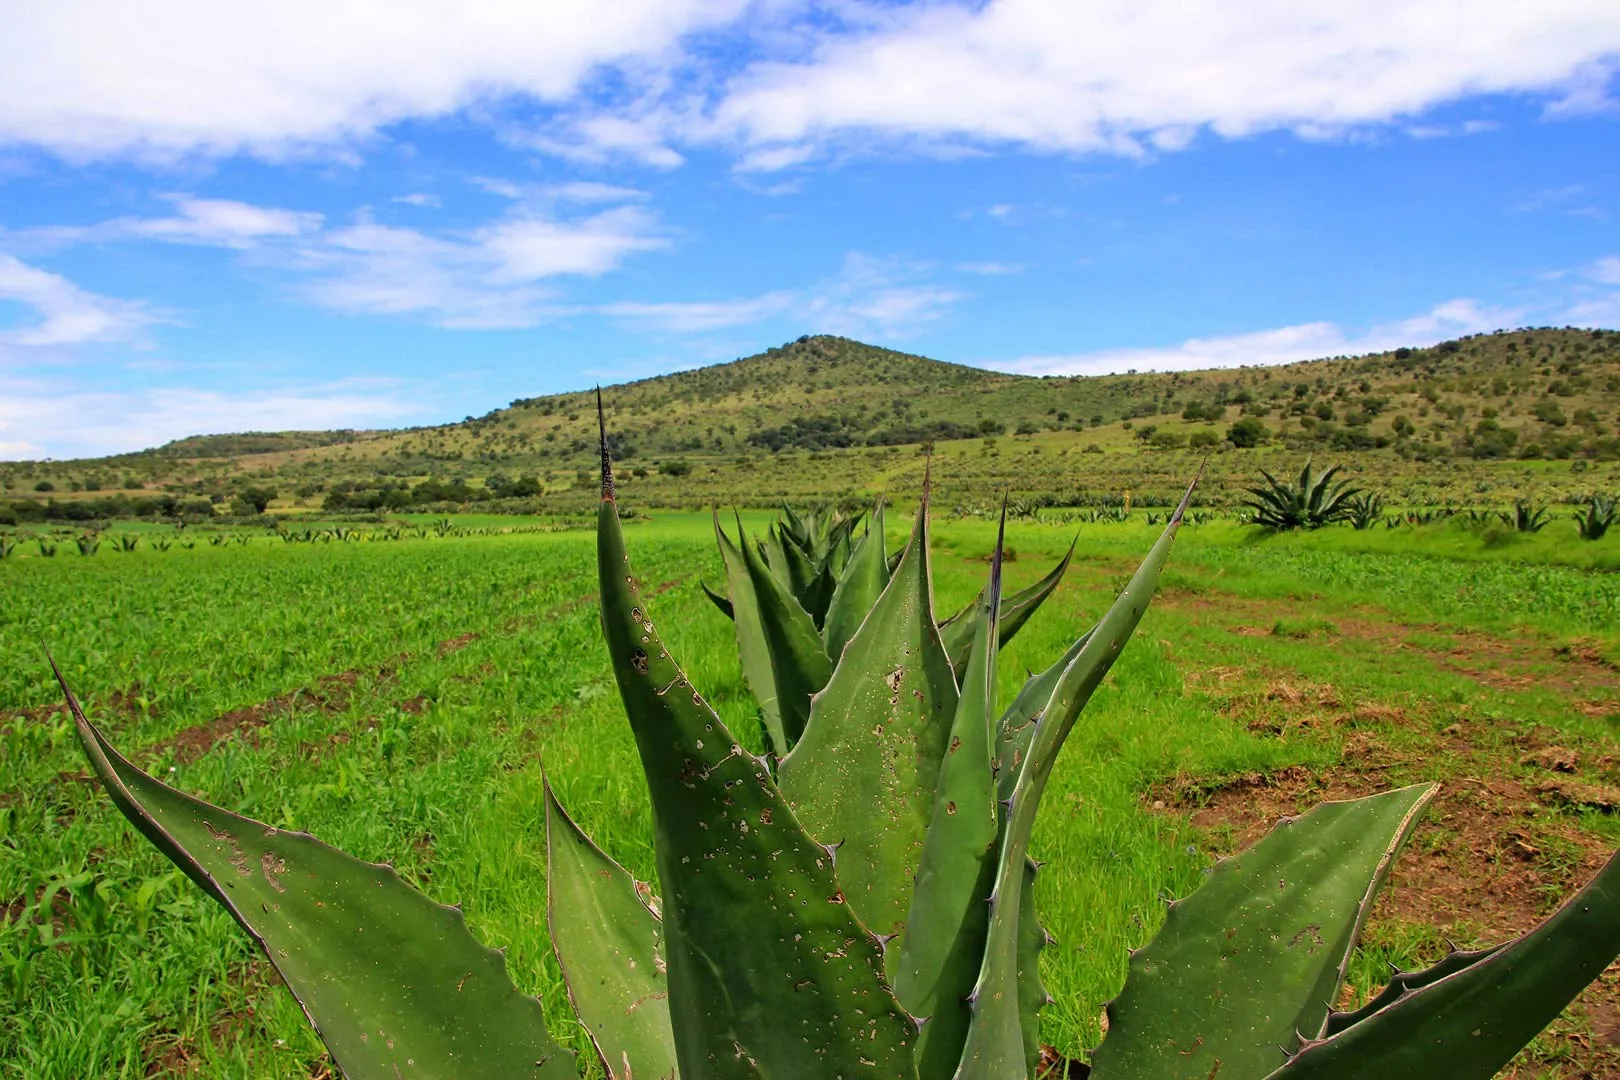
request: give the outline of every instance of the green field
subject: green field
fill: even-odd
[[[4,559],[0,572],[0,1077],[329,1077],[320,1043],[243,933],[128,826],[89,777],[40,650],[48,644],[95,720],[146,769],[241,814],[312,833],[366,859],[389,861],[436,899],[461,903],[477,935],[505,948],[515,982],[543,998],[550,1023],[579,1050],[588,1045],[570,1017],[544,923],[542,765],[585,829],[640,878],[653,877],[648,802],[598,629],[593,537],[582,530],[297,544],[248,533],[249,543]],[[1254,838],[1265,823],[1318,801],[1431,778],[1446,786],[1380,902],[1352,974],[1356,993],[1372,992],[1389,970],[1524,928],[1584,881],[1620,839],[1620,574],[1620,534],[1583,544],[1567,522],[1498,543],[1455,525],[1272,536],[1221,519],[1183,529],[1158,601],[1071,737],[1046,799],[1036,843],[1039,912],[1058,942],[1042,958],[1054,1004],[1044,1013],[1043,1040],[1074,1056],[1100,1040],[1099,1011],[1123,980],[1127,950],[1148,940],[1166,900],[1194,889],[1214,857]],[[661,513],[628,527],[629,548],[664,633],[692,679],[743,741],[758,741],[755,707],[738,668],[731,626],[703,597],[697,581],[722,578],[706,515]],[[1079,558],[1058,593],[1001,655],[1003,693],[1010,699],[1026,670],[1044,668],[1103,610],[1158,531],[1138,512],[1124,525],[1023,521],[1009,527],[1011,588],[1037,579],[1079,532]],[[1518,1076],[1616,1075],[1620,987],[1612,971],[1518,1061]],[[943,617],[979,591],[995,524],[940,515],[935,524],[935,606]],[[891,514],[892,546],[907,524]]]

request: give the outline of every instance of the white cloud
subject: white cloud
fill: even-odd
[[[568,118],[559,125],[560,135],[541,132],[511,130],[507,132],[508,141],[571,160],[591,164],[600,164],[619,159],[661,169],[674,169],[684,162],[684,157],[671,146],[664,133],[669,124],[658,117],[585,113]]]
[[[145,328],[163,319],[141,302],[106,297],[84,290],[62,276],[28,265],[10,254],[0,253],[0,300],[16,302],[33,310],[33,324],[0,330],[0,346],[58,346],[139,341]]]
[[[1003,276],[1021,273],[1025,267],[1018,264],[1007,263],[995,261],[984,261],[980,262],[968,262],[957,264],[956,269],[960,272],[982,276]]]
[[[1589,269],[1587,275],[1591,280],[1600,284],[1620,286],[1620,256],[1607,256],[1596,261]]]
[[[194,434],[256,430],[324,429],[399,424],[423,416],[423,406],[398,396],[396,385],[387,381],[357,380],[279,389],[219,391],[179,387],[102,391],[71,384],[0,377],[0,457],[38,459],[94,456],[138,450]]]
[[[548,186],[542,189],[542,193],[559,201],[585,204],[639,201],[649,198],[647,192],[634,188],[591,181],[577,181]]]
[[[264,242],[299,237],[319,230],[324,222],[322,214],[255,205],[234,200],[199,198],[186,195],[166,196],[177,212],[165,217],[121,217],[86,226],[50,226],[26,230],[15,234],[21,243],[47,246],[142,239],[198,246],[221,247],[244,250]]]
[[[394,197],[392,201],[397,203],[425,208],[436,208],[442,205],[442,201],[439,196],[429,193],[410,193]]]
[[[905,337],[947,314],[964,295],[923,281],[930,266],[850,252],[838,274],[802,289],[775,291],[751,298],[688,302],[621,302],[598,307],[598,312],[674,333],[693,333],[762,322],[772,318],[788,318],[812,331],[854,336]]]
[[[1438,0],[1328,0],[1306,5],[1280,5],[1259,0],[1129,0],[1083,4],[1063,0],[994,0],[981,4],[922,4],[909,7],[872,32],[825,37],[802,56],[758,62],[733,79],[710,117],[710,132],[747,146],[751,161],[800,160],[807,148],[834,144],[850,133],[879,133],[918,140],[1008,143],[1049,151],[1136,153],[1183,148],[1205,129],[1228,139],[1276,129],[1327,136],[1416,116],[1438,105],[1483,93],[1567,94],[1569,112],[1599,99],[1612,72],[1599,61],[1620,49],[1620,6],[1568,0],[1529,5]]]
[[[477,229],[438,233],[378,223],[365,211],[351,225],[327,226],[321,215],[231,201],[174,197],[178,213],[169,217],[116,219],[84,227],[50,227],[13,235],[24,242],[56,244],[142,240],[251,250],[259,266],[291,277],[295,293],[324,307],[350,312],[419,316],[446,327],[478,329],[530,327],[561,310],[539,281],[562,276],[598,276],[617,268],[629,255],[668,246],[654,214],[639,205],[608,206],[580,216],[559,216],[544,212],[542,204],[620,202],[642,195],[633,189],[586,183],[515,191],[512,211]],[[13,289],[28,289],[56,315],[26,333],[29,343],[67,344],[88,340],[114,340],[111,322],[92,338],[90,317],[122,315],[125,322],[155,321],[143,308],[72,292],[65,282],[49,283],[36,276],[25,280],[18,270]],[[0,265],[0,298],[7,296]],[[77,327],[79,337],[62,337]]]
[[[1582,268],[1577,275],[1559,275],[1576,279],[1569,284],[1570,303],[1561,316],[1561,321],[1572,325],[1611,328],[1620,326],[1620,256],[1606,256]]]
[[[134,7],[103,0],[10,5],[0,43],[0,145],[38,146],[70,158],[349,154],[395,122],[463,113],[515,143],[572,159],[674,168],[691,147],[725,145],[745,170],[778,171],[838,148],[955,156],[998,143],[1045,151],[1141,154],[1182,150],[1207,132],[1227,139],[1282,129],[1321,139],[1387,123],[1420,135],[1487,130],[1486,118],[1436,125],[1431,109],[1485,93],[1535,95],[1553,117],[1613,111],[1620,6],[1589,0],[1548,0],[1532,5],[1496,0],[1331,0],[1289,5],[1267,0],[944,0],[896,5],[809,0],[623,0],[606,10],[598,0],[479,0],[458,4],[369,0],[291,0],[260,6],[184,0]]]
[[[174,200],[179,214],[172,217],[133,221],[129,223],[130,236],[177,243],[242,248],[266,239],[295,237],[319,230],[323,220],[321,214],[258,206],[231,200],[180,197]]]
[[[1137,371],[1181,371],[1256,365],[1267,366],[1340,355],[1358,355],[1408,346],[1421,346],[1461,336],[1516,325],[1524,312],[1485,307],[1472,300],[1460,299],[1442,303],[1426,313],[1352,334],[1336,323],[1323,321],[1224,336],[1189,339],[1174,346],[1118,349],[1068,355],[1048,355],[982,362],[982,367],[1033,375],[1097,375]]]
[[[0,460],[38,460],[46,456],[44,448],[35,444],[22,441],[6,441],[0,440]]]
[[[501,178],[480,176],[472,178],[472,185],[497,196],[532,205],[573,204],[595,204],[641,202],[649,198],[648,193],[641,189],[595,181],[573,181],[549,184],[519,182]]]
[[[603,314],[639,323],[661,331],[676,333],[694,333],[756,323],[791,310],[796,302],[796,295],[789,291],[779,291],[752,298],[736,300],[685,302],[621,302],[604,305],[597,309]]]
[[[655,63],[674,52],[683,35],[722,25],[743,10],[747,0],[620,0],[607,12],[597,0],[487,0],[465,3],[386,3],[381,0],[292,0],[256,5],[180,0],[133,6],[109,0],[57,0],[8,6],[0,42],[0,143],[33,144],[74,159],[126,154],[152,158],[245,152],[271,157],[353,143],[400,119],[438,116],[516,95],[553,103],[569,100],[602,65]]]
[[[577,220],[561,221],[521,215],[505,218],[470,233],[437,235],[362,220],[353,225],[332,230],[299,247],[292,265],[308,278],[298,288],[304,296],[323,306],[347,312],[422,316],[443,327],[467,329],[507,329],[533,326],[566,310],[540,281],[561,276],[596,276],[614,269],[630,254],[666,246],[651,215],[637,207],[617,207]]]

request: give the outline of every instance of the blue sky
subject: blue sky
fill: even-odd
[[[1221,366],[1360,352],[1516,325],[1620,325],[1620,5],[1608,0],[1331,0],[1287,6],[1258,0],[1000,0],[875,3],[864,0],[505,0],[451,5],[369,0],[288,0],[253,12],[202,0],[174,0],[139,15],[109,0],[9,6],[0,40],[0,458],[70,457],[136,449],[200,431],[429,424],[481,413],[514,399],[733,359],[806,333],[837,333],[945,359],[1037,374]]]

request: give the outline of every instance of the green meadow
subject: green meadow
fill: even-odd
[[[503,947],[516,985],[541,997],[550,1023],[593,1069],[588,1041],[572,1019],[545,926],[542,768],[586,831],[641,879],[652,879],[651,823],[635,749],[600,638],[593,534],[578,529],[511,532],[471,519],[443,535],[398,531],[345,542],[290,543],[243,531],[243,542],[46,556],[24,549],[0,566],[0,1077],[331,1077],[321,1044],[246,934],[130,828],[91,779],[44,659],[48,646],[93,718],[140,766],[185,790],[279,828],[306,830],[362,858],[389,862],[436,900],[459,904],[482,941]],[[1620,533],[1582,543],[1567,520],[1506,540],[1453,524],[1269,536],[1221,517],[1183,528],[1158,599],[1066,745],[1035,838],[1040,916],[1055,938],[1041,969],[1054,1002],[1043,1014],[1042,1041],[1076,1059],[1102,1038],[1101,1008],[1123,983],[1127,953],[1154,934],[1167,901],[1195,889],[1214,859],[1252,841],[1271,821],[1319,802],[1427,779],[1445,786],[1379,902],[1352,971],[1352,997],[1376,991],[1390,968],[1434,961],[1448,946],[1499,940],[1547,914],[1619,844]],[[740,742],[759,744],[758,712],[740,672],[732,628],[699,588],[723,580],[708,515],[654,511],[626,527],[631,556],[671,649]],[[1027,519],[1009,525],[1008,588],[1033,583],[1078,536],[1077,558],[1062,586],[1001,654],[1002,693],[1009,702],[1027,671],[1045,668],[1104,610],[1160,529],[1139,510],[1122,523]],[[1517,1077],[1615,1075],[1620,1059],[1606,1035],[1620,1016],[1620,988],[1611,972],[1517,1059]],[[935,515],[935,617],[953,613],[980,590],[996,532],[993,520]],[[891,551],[909,527],[899,510],[889,515]]]

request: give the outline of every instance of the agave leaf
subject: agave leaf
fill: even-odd
[[[766,535],[765,548],[770,567],[779,580],[788,585],[790,593],[796,598],[801,598],[812,588],[816,574],[816,568],[809,553],[798,545],[790,533],[778,526],[773,526]]]
[[[605,454],[598,541],[604,631],[615,674],[641,757],[654,811],[656,860],[661,884],[670,1010],[681,1074],[693,1078],[802,1076],[806,1061],[814,1062],[818,1075],[910,1079],[913,1026],[881,976],[882,948],[841,897],[829,854],[807,835],[772,781],[764,761],[747,753],[693,688],[661,640],[630,569],[613,495],[610,464]]]
[[[1459,950],[1454,948],[1440,961],[1429,968],[1412,972],[1397,972],[1379,993],[1360,1008],[1347,1012],[1331,1011],[1322,1029],[1322,1037],[1336,1034],[1365,1019],[1406,995],[1462,970],[1492,955],[1504,946],[1497,945],[1477,950]]]
[[[547,913],[553,948],[562,969],[574,1009],[593,1042],[611,1080],[632,1080],[633,1076],[670,1080],[678,1074],[662,952],[662,922],[643,899],[642,885],[590,840],[563,808],[546,781]]]
[[[957,705],[958,689],[932,617],[928,570],[926,489],[912,537],[887,587],[850,642],[825,689],[815,697],[804,736],[780,766],[781,789],[808,831],[822,842],[836,847],[838,876],[850,905],[867,925],[886,940],[903,929],[934,801],[934,793]]]
[[[950,1077],[959,1061],[971,1013],[966,1004],[982,958],[989,911],[986,901],[994,878],[998,817],[992,760],[991,725],[996,695],[997,615],[1000,598],[1005,515],[1004,509],[989,578],[973,623],[975,631],[944,761],[940,769],[932,814],[915,880],[915,887],[896,963],[892,967],[896,995],[912,1015],[929,1018],[918,1036],[917,1063],[919,1080]]]
[[[1071,645],[1055,664],[1039,674],[1030,676],[999,723],[995,746],[998,801],[1002,806],[1010,805],[1021,765],[1040,717],[1064,671],[1084,647],[1092,633],[1090,629]],[[1050,1000],[1039,973],[1039,955],[1051,938],[1037,920],[1033,888],[1038,866],[1028,859],[1020,901],[1018,940],[1019,1001],[1027,1067],[1033,1072],[1039,1050],[1039,1013]],[[1005,830],[1005,813],[1000,815],[1000,829]]]
[[[770,693],[781,728],[781,741],[774,746],[778,756],[786,755],[799,740],[810,715],[812,695],[824,688],[831,676],[833,667],[813,622],[796,599],[773,574],[743,534],[740,516],[737,521],[740,549],[749,578],[768,658],[768,671],[755,673],[770,680]]]
[[[1160,537],[1130,581],[1059,678],[1037,722],[1004,815],[996,882],[990,899],[991,919],[983,964],[973,992],[973,1017],[957,1074],[958,1080],[1002,1080],[1027,1072],[1021,989],[1028,985],[1020,966],[1030,954],[1020,948],[1029,842],[1041,796],[1062,745],[1079,714],[1133,632],[1152,597],[1192,492],[1190,486]]]
[[[349,1080],[395,1080],[400,1076],[457,1080],[471,1076],[520,1076],[572,1080],[577,1075],[572,1055],[550,1037],[538,1001],[511,986],[502,954],[481,945],[466,928],[460,909],[437,904],[401,881],[391,867],[355,859],[304,834],[279,830],[196,799],[158,782],[123,758],[88,719],[57,671],[84,751],[115,805],[138,830],[240,923],[263,949]]]
[[[1039,955],[1052,940],[1045,928],[1040,925],[1036,912],[1034,888],[1039,866],[1031,858],[1026,860],[1020,899],[1017,954],[1018,962],[1018,994],[1020,1025],[1023,1039],[1025,1075],[1032,1075],[1037,1067],[1040,1049],[1039,1027],[1040,1013],[1051,1000],[1040,976]]]
[[[796,597],[805,612],[809,615],[818,634],[822,631],[832,596],[836,588],[837,580],[829,563],[823,561],[814,572],[812,579],[804,591]]]
[[[1039,581],[1023,590],[1004,598],[999,613],[1000,645],[1005,646],[1052,593],[1064,577],[1075,550],[1076,538],[1060,562]],[[974,623],[970,616],[984,600],[982,595],[940,625],[940,632],[955,670],[960,672],[966,663],[973,637]]]
[[[1275,1080],[1350,1080],[1373,1076],[1396,1078],[1445,1076],[1450,1080],[1490,1080],[1620,954],[1620,854],[1614,855],[1587,886],[1535,930],[1409,992],[1327,1039],[1309,1042],[1303,1050],[1269,1076]]]
[[[763,557],[771,570],[791,592],[795,585],[788,563],[785,548],[775,529],[769,527],[757,541],[759,555]]]
[[[729,619],[735,620],[735,615],[733,605],[730,599],[712,589],[700,578],[699,584],[710,601]]]
[[[995,764],[999,801],[1006,803],[1011,801],[1021,767],[1038,722],[1051,700],[1052,692],[1074,659],[1079,655],[1094,632],[1094,627],[1079,637],[1052,666],[1038,674],[1030,675],[997,726],[998,733],[995,746]]]
[[[1286,819],[1249,851],[1221,862],[1197,892],[1171,906],[1162,929],[1149,945],[1133,954],[1125,989],[1109,1007],[1109,1035],[1094,1053],[1093,1076],[1100,1080],[1203,1080],[1213,1068],[1236,1078],[1265,1076],[1280,1065],[1300,1034],[1320,1032],[1341,985],[1353,949],[1374,898],[1398,852],[1436,791],[1435,785],[1419,785],[1355,800],[1323,804],[1300,818]]]
[[[717,542],[726,569],[741,666],[744,676],[761,709],[761,719],[771,751],[778,755],[785,753],[789,746],[782,722],[776,687],[776,678],[757,595],[744,552],[725,535],[715,511],[713,521]],[[740,542],[747,544],[746,538],[739,536]]]
[[[797,540],[804,546],[808,546],[811,536],[811,529],[790,504],[783,502],[783,512],[785,531]]]
[[[830,570],[835,581],[840,579],[852,553],[854,529],[864,515],[856,513],[838,522],[834,527],[828,551],[824,563]]]
[[[830,601],[823,630],[827,653],[836,662],[842,655],[845,647],[880,596],[889,579],[886,556],[884,550],[882,505],[875,508],[866,536],[855,545]]]

